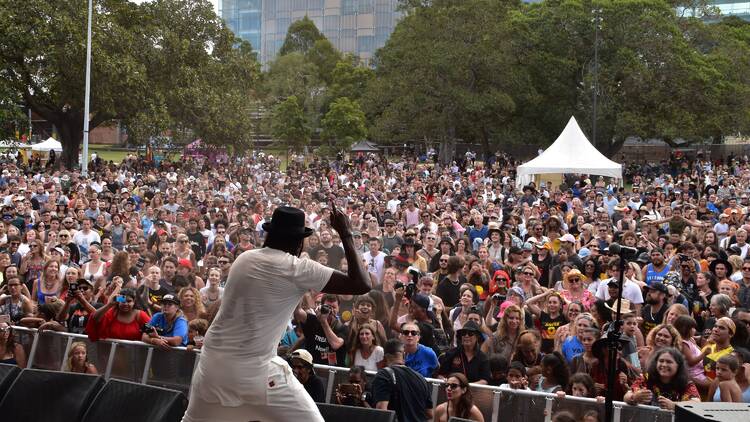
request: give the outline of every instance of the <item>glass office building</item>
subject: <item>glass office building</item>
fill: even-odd
[[[385,45],[386,40],[395,27],[400,14],[396,11],[398,0],[220,0],[220,14],[234,32],[241,38],[250,41],[254,48],[260,52],[261,63],[266,63],[274,58],[283,43],[288,29],[292,22],[308,16],[339,51],[356,54],[363,60],[369,60],[377,49]]]
[[[743,20],[750,21],[750,0],[709,0],[708,4],[718,9],[721,17],[732,16],[736,16],[742,18]],[[690,16],[697,14],[695,10],[687,8],[678,8],[678,14],[682,14],[685,16]],[[717,18],[712,16],[707,18],[709,21],[713,21]]]

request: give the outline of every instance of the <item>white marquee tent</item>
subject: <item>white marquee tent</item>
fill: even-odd
[[[60,142],[51,137],[46,140],[42,142],[35,144],[31,146],[32,151],[47,152],[53,150],[57,152],[62,152],[62,146]]]
[[[518,167],[515,187],[520,188],[530,183],[533,179],[533,175],[542,174],[554,174],[579,173],[607,176],[622,179],[622,165],[610,160],[597,150],[589,141],[581,130],[574,117],[571,117],[568,123],[555,142],[536,158]]]

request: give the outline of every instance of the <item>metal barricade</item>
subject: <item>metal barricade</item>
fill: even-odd
[[[29,367],[56,370],[65,370],[71,344],[78,341],[86,343],[88,348],[88,358],[106,378],[114,378],[175,389],[188,394],[194,369],[201,353],[180,347],[162,350],[142,342],[109,339],[91,343],[86,336],[68,333],[54,332],[39,333],[34,329],[14,326],[13,331],[17,342],[22,345],[27,354]],[[580,419],[586,412],[593,411],[603,414],[603,405],[593,399],[572,397],[559,398],[553,394],[530,391],[504,389],[482,385],[472,385],[473,401],[483,414],[486,421],[520,422],[533,421],[549,421],[553,413],[560,410],[568,410]],[[674,413],[651,406],[630,406],[621,402],[615,402],[614,421],[619,422],[674,422]],[[326,403],[335,403],[334,393],[339,384],[348,383],[348,368],[315,365],[315,372],[323,381],[326,386]],[[434,407],[445,401],[444,381],[435,379],[426,379],[431,385]],[[376,372],[367,371],[368,382],[372,380]]]

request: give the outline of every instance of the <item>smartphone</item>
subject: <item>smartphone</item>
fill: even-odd
[[[125,303],[126,301],[126,297],[123,295],[119,295],[114,299],[119,303]]]
[[[356,384],[340,384],[339,386],[339,390],[342,395],[346,395],[355,396],[360,394],[359,386]]]

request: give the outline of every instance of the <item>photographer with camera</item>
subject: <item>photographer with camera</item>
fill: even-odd
[[[295,319],[302,327],[304,338],[304,348],[312,355],[314,364],[334,365],[344,366],[346,355],[345,339],[349,337],[349,328],[338,319],[339,300],[336,294],[324,294],[321,304],[314,313],[309,313],[298,306],[295,312]]]
[[[168,294],[162,298],[160,304],[163,311],[154,314],[150,321],[142,327],[142,341],[168,351],[171,347],[186,346],[188,341],[188,322],[184,317],[180,309],[180,301],[178,297],[174,295]]]
[[[91,315],[104,305],[100,303],[92,303],[94,299],[94,287],[89,280],[81,278],[70,284],[64,305],[57,315],[55,321],[50,321],[43,324],[38,328],[41,330],[66,331],[78,334],[85,334],[85,328]],[[66,321],[64,326],[61,321]]]
[[[441,353],[440,349],[436,343],[435,334],[436,327],[438,327],[437,318],[433,311],[433,304],[429,296],[417,292],[416,283],[413,281],[406,285],[398,281],[394,286],[395,290],[395,301],[390,315],[389,322],[391,329],[400,334],[402,325],[407,322],[412,322],[418,325],[420,333],[420,343],[434,350],[436,354]],[[408,299],[408,313],[399,317],[400,310],[404,298]],[[413,275],[416,279],[419,273],[415,271]]]
[[[384,348],[387,366],[379,370],[372,383],[373,399],[378,409],[395,411],[397,420],[411,422],[432,420],[433,414],[433,405],[430,386],[421,374],[404,365],[404,347],[399,339],[389,339]]]

